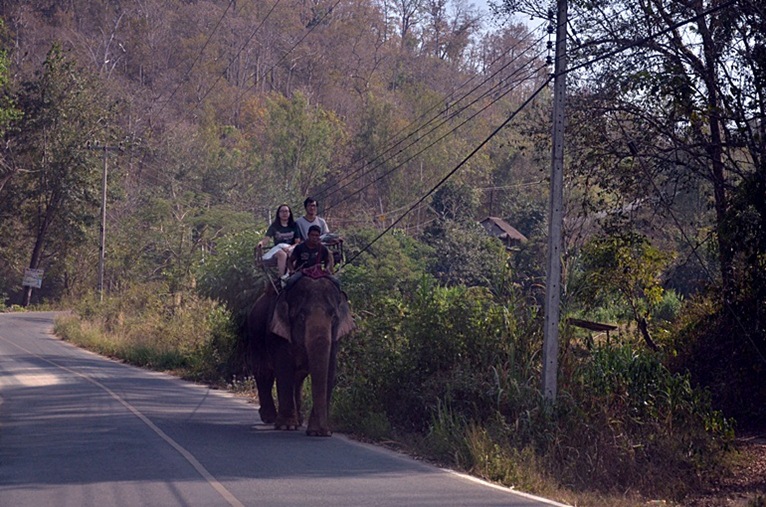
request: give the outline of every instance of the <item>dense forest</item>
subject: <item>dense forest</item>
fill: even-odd
[[[665,483],[669,496],[683,497],[726,447],[733,430],[766,421],[766,12],[760,1],[569,2],[565,149],[565,201],[560,371],[561,400],[552,412],[538,396],[548,218],[555,13],[547,1],[497,0],[488,15],[465,0],[102,0],[0,0],[0,298],[6,305],[62,304],[122,337],[135,334],[182,337],[166,328],[173,322],[192,334],[207,330],[188,351],[200,377],[243,375],[237,356],[236,329],[264,280],[251,255],[280,202],[287,202],[298,217],[304,197],[315,196],[331,229],[344,235],[347,261],[339,275],[356,312],[359,331],[342,352],[336,416],[350,430],[375,438],[417,434],[434,456],[493,479],[536,489],[530,469],[568,488],[642,492],[671,469],[689,472]],[[480,220],[498,216],[518,230],[525,240],[509,244],[488,235]],[[615,332],[604,335],[571,324],[584,321],[614,324]],[[43,270],[41,287],[22,285],[26,268]]]
[[[175,272],[180,281],[194,253],[211,248],[217,236],[247,224],[264,223],[280,201],[298,205],[307,194],[315,194],[334,227],[388,225],[427,192],[481,142],[547,78],[545,34],[529,33],[523,24],[510,24],[494,32],[484,30],[478,14],[463,4],[401,2],[381,5],[370,2],[4,2],[6,111],[3,180],[3,222],[10,232],[2,248],[10,270],[1,292],[17,295],[21,269],[44,267],[46,282],[35,297],[48,298],[79,294],[92,287],[102,154],[85,146],[120,148],[109,152],[108,253],[107,286],[115,288],[139,270]],[[453,181],[482,193],[483,212],[500,216],[545,196],[546,186],[535,158],[537,145],[517,127],[502,133],[460,169]],[[417,231],[435,215],[425,204],[400,222],[402,228]],[[545,115],[543,99],[523,112],[531,131]],[[507,197],[523,188],[524,198]]]

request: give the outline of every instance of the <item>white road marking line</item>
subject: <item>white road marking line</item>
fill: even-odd
[[[230,492],[194,457],[194,455],[179,444],[158,427],[147,417],[125,400],[106,386],[98,381],[84,374],[58,364],[28,350],[27,349],[0,336],[0,339],[27,353],[40,359],[60,369],[82,378],[102,389],[137,417],[161,438],[183,456],[189,463],[208,483],[214,489],[233,507],[244,507],[244,504],[241,502]]]

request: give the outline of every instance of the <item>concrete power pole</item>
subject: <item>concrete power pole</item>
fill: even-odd
[[[108,168],[107,163],[108,159],[107,155],[110,150],[122,150],[121,146],[102,145],[98,143],[86,145],[86,149],[99,150],[103,151],[102,195],[101,210],[100,239],[98,278],[98,284],[99,302],[103,301],[105,254],[106,232],[106,217]]]
[[[550,402],[555,402],[557,391],[557,382],[561,281],[561,268],[563,213],[563,143],[565,116],[565,89],[567,58],[566,49],[567,0],[557,0],[556,39],[554,77],[553,121],[552,144],[552,162],[550,192],[550,209],[548,255],[543,353],[542,384],[544,398]]]

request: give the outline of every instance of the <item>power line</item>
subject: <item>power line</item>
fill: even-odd
[[[428,192],[415,202],[411,207],[360,251],[347,261],[348,264],[364,252],[374,243],[390,230],[410,212],[434,192],[455,173],[492,138],[503,128],[549,84],[554,76],[550,76],[516,111],[496,129],[478,146]],[[575,70],[588,66],[632,48],[683,26],[701,17],[717,12],[734,4],[738,0],[730,0],[722,4],[710,8],[698,14],[677,23],[650,36],[635,41],[628,45],[603,54],[593,59],[575,66],[569,67],[562,74],[566,75]]]
[[[355,195],[402,167],[408,162],[442,140],[448,135],[454,132],[471,120],[488,109],[501,99],[517,88],[508,87],[500,96],[484,106],[468,118],[426,146],[407,158],[379,177],[351,194],[351,196]],[[428,131],[397,152],[394,156],[402,155],[409,148],[419,143],[428,136],[476,103],[488,96],[495,93],[502,87],[502,83],[492,87],[451,115],[434,126]],[[393,156],[387,159],[383,159],[369,168],[362,174],[327,195],[331,195],[340,191],[347,187],[354,182],[371,173],[376,169],[384,165],[393,158]],[[536,77],[537,73],[544,67],[539,67],[531,72],[527,78],[520,80],[522,83],[527,80]],[[416,133],[433,122],[429,121],[417,130],[414,132]],[[391,150],[386,150],[372,161],[378,160],[383,154]],[[530,60],[529,65],[536,60]],[[406,139],[415,134],[409,134]],[[358,170],[353,173],[354,175],[360,171]]]
[[[369,183],[359,189],[344,197],[347,199],[356,195],[375,183],[390,175],[395,171],[401,168],[408,162],[443,140],[448,136],[452,134],[459,129],[489,108],[493,106],[496,102],[515,89],[509,87],[499,98],[494,101],[489,103],[481,108],[473,114],[451,129],[435,139],[420,150],[412,154],[402,162],[378,177]]]
[[[373,163],[382,158],[386,154],[407,140],[416,135],[423,129],[439,118],[443,118],[447,111],[464,100],[511,65],[516,60],[510,60],[494,72],[453,102],[450,101],[458,91],[475,79],[476,74],[464,82],[444,99],[435,104],[420,115],[418,119],[413,121],[391,136],[394,139],[414,125],[416,121],[424,118],[442,104],[445,99],[449,105],[445,108],[440,110],[425,122],[401,139],[392,143],[384,150],[366,164],[362,157],[354,161],[349,165],[353,166],[358,163],[363,163],[359,168],[344,175],[336,182],[317,193],[320,197],[331,195],[348,186],[347,184],[333,191],[327,192],[332,188],[361,171],[369,164],[373,165],[367,168],[367,174],[386,163],[387,159],[377,164]],[[505,52],[511,51],[520,46],[533,32],[530,32],[515,45],[508,49],[489,64],[491,66],[505,56]],[[523,51],[522,55],[546,37],[544,36]],[[470,105],[491,93],[493,89],[488,92],[484,92],[479,98],[474,100]],[[397,155],[420,140],[420,138],[399,151]],[[540,55],[539,53],[530,59],[529,63],[535,61]],[[456,113],[451,114],[450,118],[466,109],[467,105]],[[514,77],[521,69],[517,69],[509,78]],[[494,87],[498,87],[502,85],[502,82]],[[356,177],[352,182],[360,179]],[[433,132],[435,128],[428,132]]]
[[[546,88],[552,79],[551,76],[525,100],[511,115],[474,149],[454,168],[438,182],[425,194],[409,207],[403,214],[358,252],[348,260],[344,266],[353,262],[356,258],[367,250],[384,235],[388,232],[406,216],[439,188],[496,135],[504,128],[528,105]]]

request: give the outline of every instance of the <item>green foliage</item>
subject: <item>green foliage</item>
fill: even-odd
[[[675,290],[670,289],[663,292],[662,300],[657,303],[654,307],[651,315],[652,321],[662,324],[669,325],[676,321],[681,311],[684,300]]]
[[[654,356],[625,344],[599,346],[588,356],[570,358],[563,366],[559,402],[553,411],[543,401],[538,388],[541,323],[534,314],[510,300],[503,304],[484,288],[459,286],[443,287],[427,276],[412,293],[391,291],[375,301],[374,312],[366,313],[367,305],[357,308],[359,330],[342,343],[334,416],[343,427],[358,431],[370,438],[389,438],[398,434],[426,455],[507,484],[540,489],[548,473],[575,487],[604,492],[616,488],[655,491],[659,480],[668,495],[683,495],[700,477],[714,470],[732,435],[732,423],[712,408],[710,394],[694,387],[688,375],[673,374]],[[678,482],[667,481],[668,469],[673,469]]]
[[[766,416],[766,364],[763,331],[756,326],[763,313],[742,311],[744,303],[735,301],[723,307],[716,297],[705,297],[699,296],[687,302],[682,310],[667,342],[668,366],[674,371],[689,372],[694,385],[701,386],[709,390],[716,406],[728,416],[736,419],[740,427],[759,427]]]
[[[6,49],[0,49],[0,136],[4,136],[10,124],[20,119],[23,113],[17,106],[17,99],[14,93],[10,88],[11,83],[10,74],[10,63]],[[0,192],[6,176],[10,176],[11,168],[4,164],[0,168]],[[5,40],[8,35],[4,21],[0,18],[0,39]]]
[[[387,297],[400,298],[414,290],[421,278],[425,261],[432,253],[431,247],[408,236],[401,231],[395,231],[382,237],[370,246],[373,239],[378,236],[379,231],[371,229],[355,229],[344,232],[344,246],[348,258],[354,258],[353,263],[342,266],[342,279],[345,291],[349,294],[350,300],[363,307],[368,311],[373,311],[378,302]],[[360,251],[369,246],[365,252]]]
[[[208,206],[202,194],[189,191],[177,195],[172,192],[168,195],[147,195],[141,200],[139,209],[129,218],[123,222],[123,227],[112,232],[110,238],[110,251],[107,274],[116,286],[133,281],[151,281],[160,280],[168,282],[172,291],[190,290],[194,287],[197,268],[215,260],[219,241],[226,245],[227,237],[256,227],[251,215],[231,209],[227,206]]]
[[[265,105],[265,116],[262,120],[263,142],[262,151],[268,154],[265,163],[271,169],[273,176],[271,183],[273,190],[280,192],[281,198],[297,202],[313,188],[324,182],[324,177],[337,159],[339,148],[345,137],[342,123],[336,115],[316,104],[310,104],[308,97],[298,91],[290,99],[278,94],[273,94],[267,97]]]
[[[526,491],[540,491],[542,485],[543,467],[533,447],[524,447],[520,450],[516,447],[504,445],[503,440],[492,436],[483,426],[471,425],[466,432],[465,441],[469,450],[470,468],[473,472],[488,480]]]
[[[631,320],[636,323],[648,345],[656,347],[649,333],[650,320],[665,299],[662,283],[662,275],[672,257],[671,253],[661,251],[650,244],[647,238],[638,234],[622,232],[618,234],[598,236],[591,240],[583,247],[578,266],[574,270],[573,280],[568,289],[570,307],[580,301],[586,314],[596,311],[600,308],[625,308],[624,320]]]
[[[115,129],[111,123],[113,106],[95,78],[87,71],[81,68],[55,44],[50,50],[40,71],[35,78],[23,83],[18,94],[17,106],[25,114],[12,116],[14,120],[7,125],[6,143],[15,149],[7,151],[2,165],[12,170],[3,178],[2,197],[0,201],[0,231],[5,239],[0,241],[0,255],[12,259],[15,270],[26,267],[43,268],[49,273],[66,273],[63,264],[72,260],[70,256],[78,245],[91,239],[90,232],[97,222],[100,201],[101,163],[97,151],[84,149],[85,142],[91,140],[107,142],[113,139]],[[67,280],[49,276],[38,293],[40,297],[61,298]],[[11,278],[20,281],[22,272],[18,270]],[[15,292],[21,289],[15,285],[10,288]],[[23,305],[30,301],[24,298]]]
[[[495,304],[492,294],[483,288],[441,287],[429,278],[423,278],[415,293],[402,299],[386,298],[380,303],[375,313],[360,320],[360,329],[349,342],[343,342],[340,365],[339,397],[353,396],[356,401],[370,407],[369,412],[384,412],[395,427],[410,430],[424,431],[442,402],[467,419],[483,420],[500,407],[514,406],[523,397],[530,382],[535,382],[524,365],[534,352],[534,334],[525,334],[513,312]]]
[[[471,286],[481,286],[488,287],[500,283],[504,276],[507,265],[508,256],[501,242],[487,235],[482,226],[472,221],[461,222],[448,220],[437,220],[423,232],[422,240],[433,248],[434,252],[428,263],[428,271],[443,284],[450,285],[461,284]]]
[[[654,355],[628,345],[596,346],[589,359],[577,363],[566,377],[564,389],[571,398],[559,410],[569,425],[568,431],[559,433],[557,446],[563,475],[569,480],[583,485],[592,484],[597,476],[605,487],[619,485],[657,491],[659,480],[664,494],[681,496],[694,488],[696,479],[714,469],[733,436],[732,422],[712,408],[710,393],[693,387],[689,375],[673,374]],[[674,470],[677,481],[668,480],[667,470]],[[568,453],[568,449],[577,449],[577,456]]]
[[[263,232],[250,230],[224,236],[216,244],[214,255],[206,256],[197,267],[197,291],[204,296],[220,301],[236,316],[242,316],[255,300],[265,284],[264,273],[256,263],[254,256],[255,246],[263,236]]]
[[[461,185],[448,181],[433,194],[432,201],[432,206],[437,215],[443,220],[456,221],[462,223],[473,222],[479,204],[479,200],[477,192],[467,185]]]

